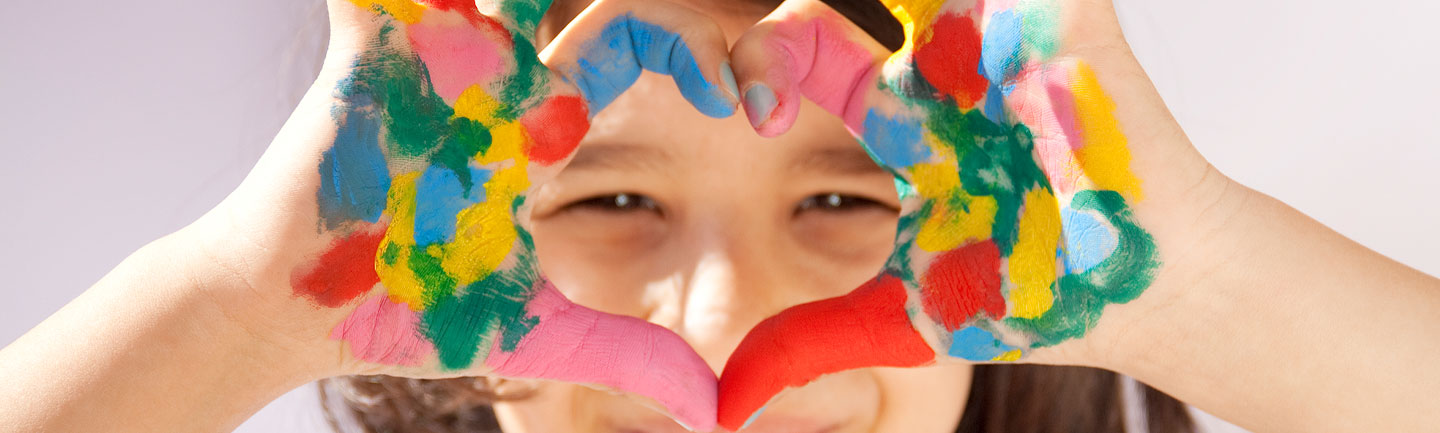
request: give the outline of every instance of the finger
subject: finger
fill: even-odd
[[[742,428],[773,396],[787,388],[801,386],[825,374],[866,367],[910,367],[928,364],[935,359],[935,353],[913,326],[906,311],[907,294],[900,280],[890,275],[882,275],[848,295],[792,307],[762,322],[749,332],[728,360],[721,376],[718,421],[720,426],[733,431]]]
[[[818,0],[788,1],[741,36],[731,51],[737,79],[741,86],[743,104],[752,126],[763,136],[775,136],[789,130],[798,114],[802,96],[846,120],[847,125],[857,124],[867,92],[874,87],[881,62],[891,53],[861,29]]]
[[[577,16],[546,48],[540,57],[545,64],[576,86],[588,101],[591,115],[599,112],[633,84],[644,70],[671,76],[683,96],[702,113],[719,119],[732,115],[739,100],[723,31],[709,17],[683,6],[664,2],[602,1],[593,4]]]
[[[508,351],[498,339],[485,362],[497,376],[546,379],[576,383],[593,384],[640,395],[655,401],[679,422],[693,430],[708,431],[714,428],[717,399],[716,378],[705,362],[681,337],[667,329],[637,318],[602,313],[573,303],[545,282],[526,307],[526,315],[537,320],[533,328]]]

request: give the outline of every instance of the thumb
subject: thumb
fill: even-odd
[[[547,282],[542,282],[535,296],[526,306],[526,315],[536,320],[534,328],[510,348],[504,348],[505,342],[497,338],[485,362],[495,375],[506,377],[544,379],[595,385],[636,394],[651,400],[688,428],[698,431],[708,431],[714,429],[717,394],[714,374],[705,362],[680,336],[669,330],[641,319],[605,313],[574,304]]]
[[[718,423],[721,427],[734,431],[746,426],[754,415],[776,395],[787,388],[802,386],[826,374],[866,367],[911,367],[925,365],[934,361],[935,353],[912,324],[906,309],[907,293],[900,279],[888,274],[883,274],[848,295],[795,306],[762,322],[749,332],[728,360],[721,376],[719,387]]]
[[[786,2],[740,37],[732,47],[731,55],[747,115],[752,125],[761,135],[772,137],[787,131],[796,120],[802,96],[841,118],[852,128],[859,123],[867,96],[877,83],[879,67],[890,52],[867,33],[819,0],[792,0]]]

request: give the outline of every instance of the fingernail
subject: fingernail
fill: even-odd
[[[733,100],[738,101],[739,97],[738,87],[736,83],[733,71],[728,61],[722,62],[720,73],[720,77],[724,85],[729,97]]]
[[[744,104],[748,119],[753,128],[759,129],[770,117],[777,104],[775,93],[764,83],[757,82],[748,86],[744,96]]]

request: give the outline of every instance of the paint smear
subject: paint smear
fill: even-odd
[[[1005,315],[1006,301],[1001,292],[1001,265],[999,252],[994,243],[988,240],[943,253],[931,263],[922,280],[921,290],[925,314],[939,321],[946,330],[955,331],[982,311],[992,319],[1000,319]]]
[[[378,140],[380,125],[374,105],[368,97],[352,98],[347,114],[341,119],[334,145],[323,153],[320,168],[320,186],[317,196],[320,217],[325,228],[335,230],[345,223],[354,221],[377,222],[382,213],[390,181],[387,164]]]
[[[536,320],[533,330],[521,338],[514,348],[507,349],[498,341],[494,342],[490,356],[485,362],[498,376],[540,378],[563,381],[596,384],[637,393],[655,399],[677,420],[698,431],[709,431],[715,427],[716,388],[696,386],[714,381],[714,373],[683,339],[670,330],[637,318],[602,313],[570,302],[548,282],[541,281],[532,301],[526,305],[526,316]]]
[[[655,24],[644,21],[628,13],[611,20],[596,37],[583,45],[582,56],[568,76],[587,98],[590,113],[597,113],[612,102],[638,79],[643,69],[671,76],[686,100],[702,113],[715,118],[723,118],[734,114],[734,102],[722,88],[706,79],[692,53],[680,35]]]
[[[1016,349],[1002,342],[990,332],[974,326],[968,326],[954,331],[951,336],[951,345],[948,352],[950,356],[978,362],[990,361],[1002,356]]]
[[[758,131],[765,136],[775,136],[789,129],[797,118],[802,95],[825,110],[842,118],[847,126],[859,133],[866,121],[865,96],[875,85],[877,73],[874,57],[860,44],[849,39],[846,30],[850,24],[837,15],[816,17],[804,21],[790,20],[777,22],[763,43],[768,54],[776,64],[765,78],[766,84],[774,93],[776,107]]]
[[[787,387],[801,386],[825,374],[859,368],[876,366],[911,367],[933,363],[935,353],[911,324],[905,306],[907,295],[901,280],[888,274],[883,274],[849,295],[800,305],[786,310],[762,322],[750,331],[729,358],[720,379],[719,426],[732,430],[737,429],[776,394]]]
[[[355,231],[346,237],[336,240],[327,252],[323,253],[316,262],[307,268],[299,269],[292,273],[291,284],[297,295],[302,295],[321,305],[328,307],[339,307],[369,291],[380,281],[373,265],[376,252],[385,232],[384,226],[375,226]]]
[[[434,351],[433,345],[418,333],[419,316],[403,305],[392,302],[385,296],[374,296],[359,306],[340,324],[333,329],[330,338],[347,342],[354,358],[378,364],[412,366],[420,366]]]

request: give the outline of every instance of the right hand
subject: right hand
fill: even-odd
[[[524,0],[473,3],[465,0],[333,0],[330,4],[333,36],[326,70],[285,129],[309,136],[307,140],[277,140],[247,181],[214,213],[255,249],[213,248],[230,269],[248,269],[256,255],[270,258],[255,272],[241,271],[252,292],[228,301],[238,318],[303,345],[328,345],[343,351],[332,373],[435,377],[487,375],[556,380],[601,386],[647,397],[691,429],[709,430],[715,425],[716,375],[676,333],[640,319],[604,313],[572,303],[541,274],[528,228],[526,196],[566,165],[589,126],[588,115],[601,109],[634,82],[642,68],[673,76],[681,92],[703,113],[717,117],[731,116],[737,103],[719,27],[679,33],[656,24],[688,12],[681,8],[618,2],[598,2],[556,38],[543,57],[533,45],[538,21],[545,11]]]

